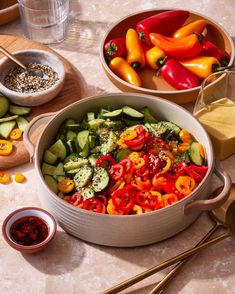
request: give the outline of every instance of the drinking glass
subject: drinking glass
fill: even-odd
[[[37,41],[46,44],[58,43],[64,40],[66,36],[67,32],[69,9],[69,0],[18,0],[22,24],[24,33],[26,37]]]
[[[211,74],[202,84],[197,100],[194,107],[194,114],[203,125],[211,137],[214,148],[220,159],[223,160],[235,152],[235,71],[224,71]]]

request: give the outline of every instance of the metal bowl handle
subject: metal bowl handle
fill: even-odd
[[[219,195],[212,199],[204,200],[197,200],[189,203],[185,205],[184,209],[184,213],[185,215],[198,211],[208,210],[212,210],[222,205],[227,199],[229,195],[231,190],[232,182],[231,178],[228,173],[221,168],[219,160],[216,159],[215,168],[214,173],[215,171],[216,176],[223,182],[223,189]]]
[[[41,125],[49,122],[51,119],[56,113],[57,112],[53,112],[49,113],[45,113],[38,116],[32,119],[25,130],[23,134],[23,141],[26,148],[29,153],[30,157],[30,162],[34,161],[33,160],[35,147],[31,140],[31,136],[34,131]]]

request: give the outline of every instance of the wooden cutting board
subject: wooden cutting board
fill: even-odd
[[[24,38],[20,36],[6,35],[0,35],[0,45],[12,52],[19,50],[28,49],[39,49],[48,51],[55,54],[61,59],[64,64],[66,74],[65,78],[65,82],[63,88],[56,98],[45,104],[38,106],[32,108],[32,112],[30,116],[27,116],[28,121],[40,114],[44,113],[57,111],[74,102],[81,99],[81,93],[80,80],[72,66],[68,61],[53,50],[46,46],[42,44],[29,39]],[[29,161],[29,155],[24,145],[22,140],[20,141],[13,141],[14,149],[11,155],[7,156],[0,156],[0,170],[6,169],[20,165]],[[39,135],[43,128],[34,133],[32,139],[35,142]],[[2,54],[0,54],[0,58],[3,58]]]

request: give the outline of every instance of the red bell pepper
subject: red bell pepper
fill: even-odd
[[[109,61],[116,57],[121,57],[125,59],[127,54],[126,46],[126,42],[125,38],[122,38],[118,37],[120,38],[115,38],[111,40],[108,41],[104,46],[104,52],[105,58]]]
[[[214,44],[210,41],[205,38],[203,38],[202,41],[202,50],[200,54],[200,55],[205,56],[215,57],[220,63],[222,67],[228,65],[230,59],[230,55],[224,50],[221,49]]]
[[[151,44],[151,42],[149,36],[150,33],[158,33],[169,36],[182,26],[186,20],[189,16],[189,12],[188,11],[180,10],[170,10],[160,13],[159,13],[144,19],[138,22],[136,26],[136,29],[139,34],[140,39],[144,41],[146,41],[146,43]]]
[[[175,88],[179,90],[182,90],[194,88],[200,86],[200,81],[198,77],[193,73],[187,69],[176,60],[174,59],[168,59],[161,69],[161,74],[164,79],[171,85]]]
[[[105,168],[105,169],[109,170],[112,165],[116,164],[116,162],[114,158],[110,155],[104,155],[102,156],[101,156],[97,159],[96,164],[97,167],[101,167],[100,166]]]

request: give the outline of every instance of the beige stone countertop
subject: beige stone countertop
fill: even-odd
[[[176,236],[157,244],[136,248],[113,248],[94,245],[72,237],[59,228],[54,241],[48,249],[37,254],[29,255],[24,255],[10,248],[0,235],[0,294],[9,294],[97,294],[115,284],[149,268],[185,250],[194,246],[214,224],[204,212],[195,223],[186,230]],[[69,32],[66,40],[60,44],[50,46],[75,65],[81,79],[82,91],[82,97],[108,92],[120,92],[117,88],[110,82],[103,72],[99,59],[99,45],[107,27],[130,13],[153,8],[178,8],[196,11],[215,19],[235,38],[235,0],[191,0],[187,1],[173,0],[152,1],[146,0],[109,0],[89,0],[85,1],[71,0],[71,6]],[[164,292],[170,294],[196,294],[200,293],[213,294],[224,294],[235,293],[235,239],[229,238],[195,256],[181,271]],[[9,170],[12,176],[18,172],[24,173],[28,180],[22,184],[11,183],[4,186],[0,184],[0,224],[10,212],[18,208],[26,206],[41,206],[37,197],[37,180],[32,164],[28,164]],[[149,293],[154,286],[170,269],[166,269],[122,292],[127,294],[142,294]],[[0,27],[0,34],[22,34],[20,21],[16,21],[10,24]],[[222,162],[222,166],[228,171],[235,183],[235,154],[228,159]],[[219,184],[214,176],[211,188],[213,189]]]

